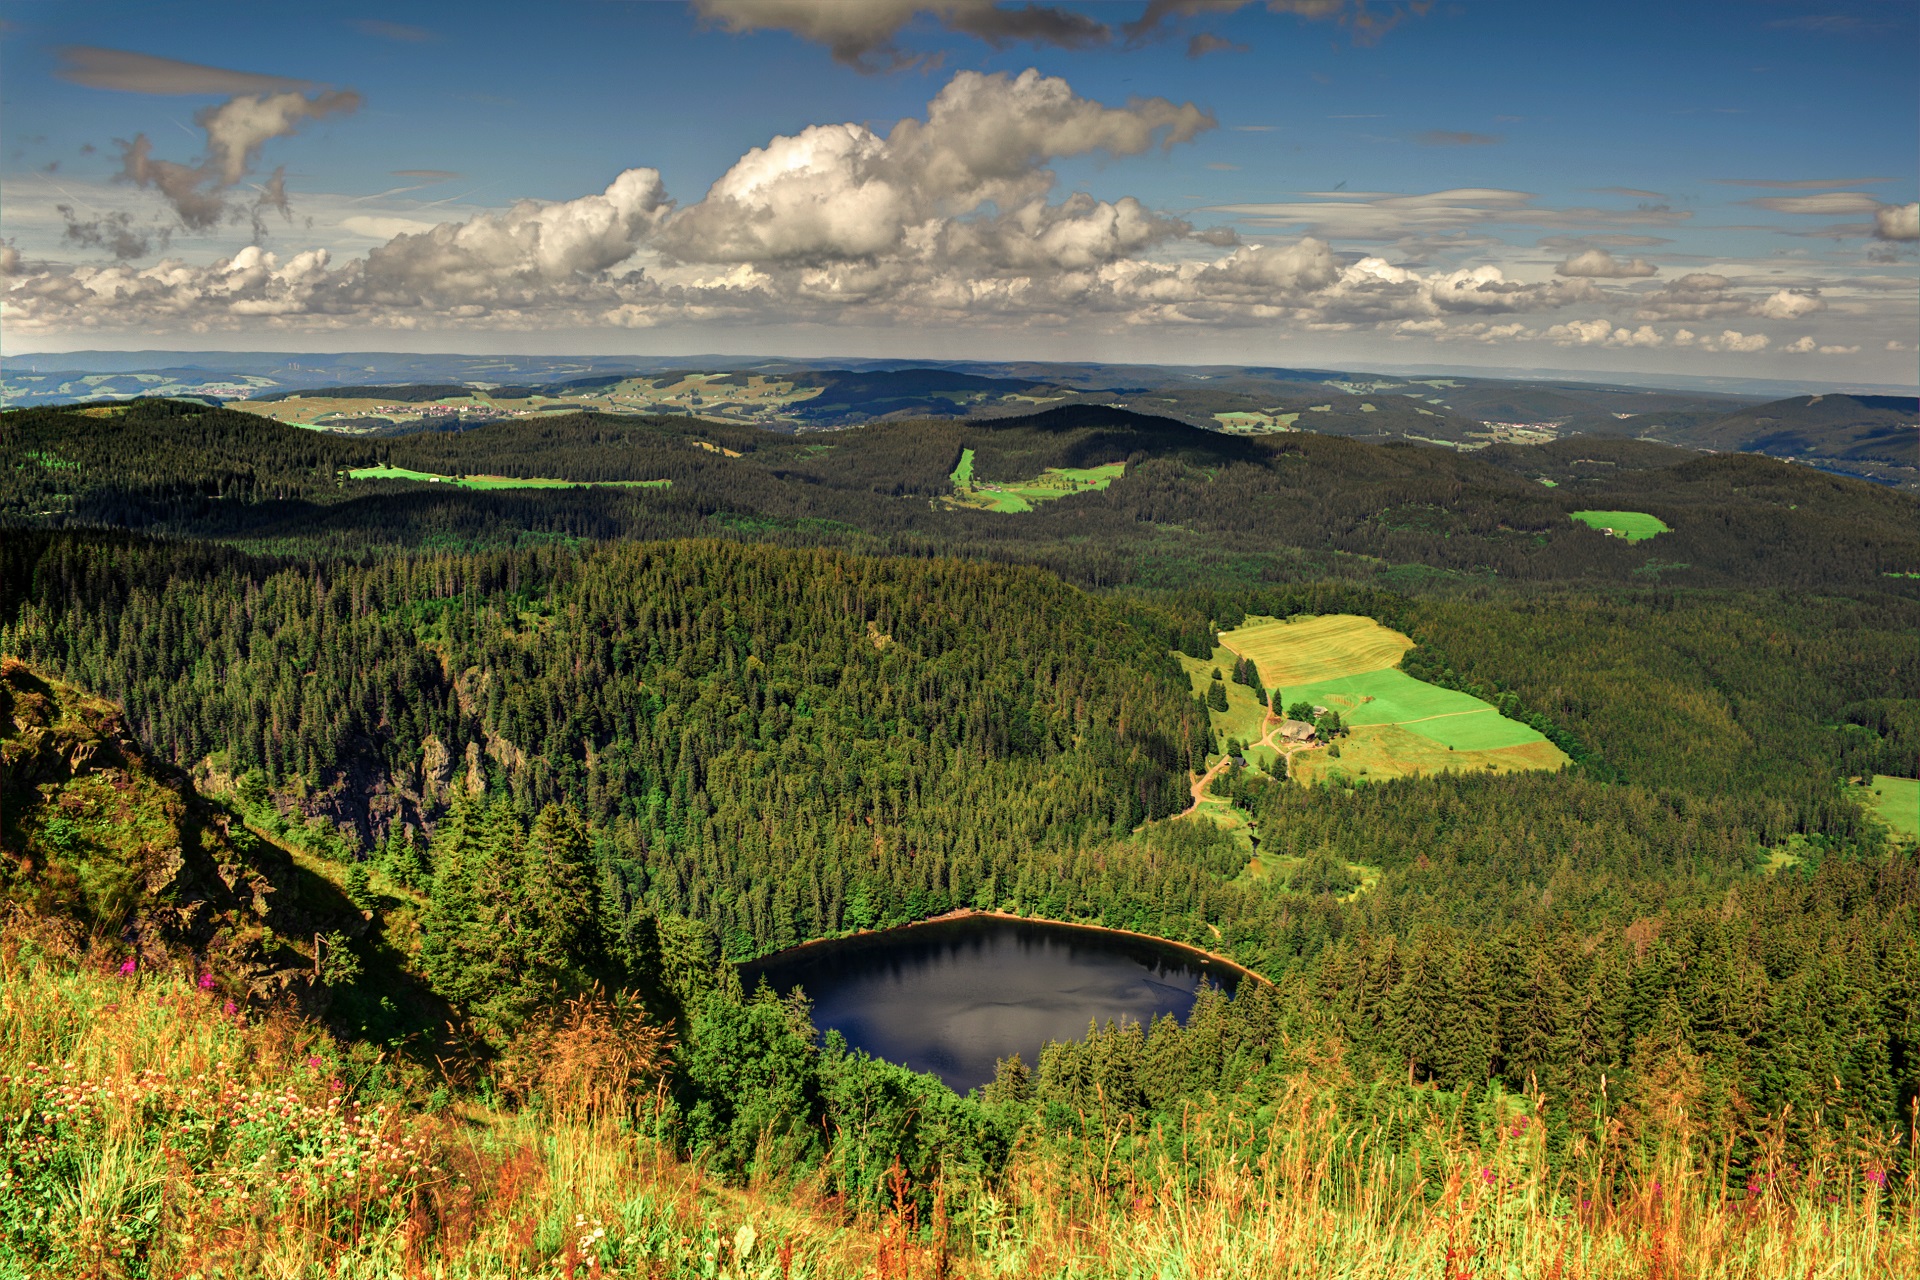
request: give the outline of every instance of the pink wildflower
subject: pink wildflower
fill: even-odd
[[[1497,1182],[1497,1176],[1491,1168],[1487,1167],[1482,1167],[1479,1171],[1479,1177],[1484,1184],[1491,1186]]]
[[[210,971],[200,976],[197,986],[203,991],[213,989],[214,985],[214,977]]]
[[[120,967],[118,972],[122,977],[133,975],[137,969],[137,959],[133,957],[129,957]]]
[[[316,1056],[310,1056],[307,1060],[307,1066],[314,1068],[319,1068],[322,1064],[322,1059]]]
[[[1874,1186],[1884,1188],[1887,1182],[1887,1172],[1882,1169],[1868,1169],[1865,1174],[1866,1180]]]
[[[232,1015],[237,1012],[237,1005],[231,1000],[227,1000],[223,1005],[223,1014]]]

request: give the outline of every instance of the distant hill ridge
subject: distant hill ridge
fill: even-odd
[[[1694,413],[1650,413],[1616,421],[1604,434],[1628,435],[1692,448],[1757,453],[1788,459],[1906,489],[1920,488],[1920,397],[1836,393],[1793,397],[1713,415]]]

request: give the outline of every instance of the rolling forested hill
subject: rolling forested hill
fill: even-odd
[[[1893,588],[1920,563],[1910,501],[1884,489],[1746,455],[1706,455],[1630,442],[1572,440],[1465,455],[1398,442],[1381,445],[1305,432],[1240,437],[1101,406],[1071,406],[1015,419],[899,421],[800,437],[682,418],[573,415],[376,440],[334,437],[207,406],[146,403],[121,412],[20,410],[3,419],[15,464],[0,479],[0,516],[19,526],[125,528],[227,541],[262,551],[355,553],[391,546],[506,546],[549,537],[741,537],[860,550],[979,555],[1040,564],[1087,586],[1171,584],[1286,580],[1303,574],[1394,581],[1430,577],[1810,588],[1847,584]],[[1026,481],[1050,469],[1125,464],[1121,479],[1012,514],[956,505],[953,473],[968,449],[983,483]],[[609,484],[669,480],[665,488],[574,490],[563,502],[525,490],[472,490],[442,483],[350,479],[351,470],[385,465],[450,479],[472,475]],[[1580,509],[1649,511],[1673,529],[1653,542],[1628,545],[1575,524],[1569,515]]]

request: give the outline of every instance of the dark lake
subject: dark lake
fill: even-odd
[[[1238,972],[1173,947],[1121,935],[1029,921],[971,917],[865,935],[776,955],[742,966],[743,981],[751,991],[762,975],[783,994],[798,986],[814,1001],[814,1021],[821,1031],[837,1030],[853,1045],[881,1058],[937,1075],[960,1093],[992,1080],[996,1060],[1018,1052],[1031,1067],[1046,1042],[1084,1038],[1090,1020],[1105,1024],[1109,1019],[1147,1023],[1164,1012],[1185,1018],[1203,981],[1233,991]]]

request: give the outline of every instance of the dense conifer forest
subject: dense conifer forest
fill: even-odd
[[[1444,1116],[1501,1126],[1520,1099],[1558,1168],[1585,1170],[1593,1195],[1681,1134],[1697,1166],[1726,1181],[1838,1143],[1879,1169],[1907,1170],[1920,1076],[1920,856],[1862,809],[1848,779],[1913,773],[1920,750],[1920,590],[1914,499],[1764,458],[1700,456],[1627,440],[1460,452],[1291,433],[1238,438],[1088,405],[1006,422],[895,422],[788,437],[692,420],[576,415],[379,439],[334,438],[223,410],[153,401],[108,415],[36,408],[0,418],[0,652],[125,708],[127,727],[259,833],[333,869],[374,923],[364,962],[404,964],[458,1012],[480,1055],[517,1053],[557,1001],[622,990],[680,1037],[670,1078],[672,1140],[732,1178],[817,1167],[860,1204],[911,1193],[930,1214],[940,1176],[992,1177],[1022,1141],[1107,1144],[1106,1187],[1148,1173],[1192,1113],[1262,1115],[1307,1072],[1346,1119],[1415,1156]],[[814,1035],[805,1004],[742,990],[727,961],[966,907],[1105,924],[1219,950],[1269,980],[1203,998],[1187,1021],[1109,1027],[1017,1062],[972,1098]],[[1404,671],[1485,698],[1566,750],[1567,770],[1309,787],[1233,768],[1214,787],[1259,825],[1261,873],[1229,833],[1175,816],[1220,744],[1174,653],[1203,657],[1245,617],[1365,613],[1413,638]],[[982,484],[1121,461],[1123,478],[1013,515],[954,506],[950,474],[967,448]],[[444,1046],[423,1017],[347,985],[330,1012],[340,1029],[421,1057]],[[379,464],[432,474],[671,483],[670,488],[479,491],[346,475]],[[1631,545],[1568,518],[1587,508],[1649,511],[1674,531]],[[25,862],[47,857],[42,818],[8,815]]]

